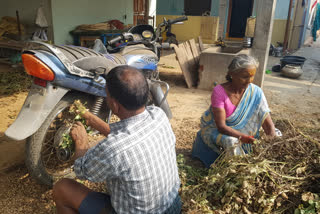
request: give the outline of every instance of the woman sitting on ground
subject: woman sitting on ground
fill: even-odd
[[[192,151],[192,156],[199,158],[208,168],[212,164],[219,155],[224,151],[229,154],[234,155],[239,155],[248,153],[252,150],[251,145],[259,135],[259,130],[261,126],[266,134],[271,137],[275,136],[275,128],[269,113],[270,111],[262,89],[252,83],[259,63],[251,56],[241,54],[234,58],[228,68],[228,72],[226,76],[227,82],[214,87],[211,98],[211,105],[207,111],[201,116],[201,128],[197,135]]]

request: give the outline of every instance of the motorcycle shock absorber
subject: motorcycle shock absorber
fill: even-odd
[[[91,111],[94,115],[98,115],[102,106],[104,99],[104,97],[96,97],[95,102],[91,110]]]
[[[95,101],[94,105],[91,110],[92,113],[96,115],[98,115],[102,106],[104,98],[105,97],[97,97]],[[111,122],[112,112],[110,108],[109,110],[106,122],[109,124]]]
[[[96,97],[93,107],[92,106],[91,111],[94,115],[98,116],[98,115],[100,112],[102,105],[103,105],[104,97]],[[94,135],[99,134],[99,131],[98,131],[94,129],[93,130],[90,126],[86,129],[92,130],[92,133],[90,134]]]

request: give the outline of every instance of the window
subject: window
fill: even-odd
[[[192,0],[184,0],[184,9],[185,13],[184,15],[196,16],[209,15],[210,15],[211,7],[211,0],[202,0],[198,1]]]

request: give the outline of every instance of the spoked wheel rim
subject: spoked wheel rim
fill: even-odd
[[[62,139],[62,135],[61,130],[65,130],[65,133],[68,133],[70,125],[71,115],[69,112],[69,105],[57,112],[54,118],[51,122],[47,129],[44,137],[42,143],[41,156],[41,160],[45,169],[47,173],[54,177],[59,177],[68,175],[72,172],[71,167],[73,164],[70,157],[70,159],[66,161],[62,161],[59,157],[59,143]]]

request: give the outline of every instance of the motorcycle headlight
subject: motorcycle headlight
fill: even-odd
[[[146,39],[148,39],[152,38],[153,34],[151,31],[146,30],[142,32],[142,36]]]

